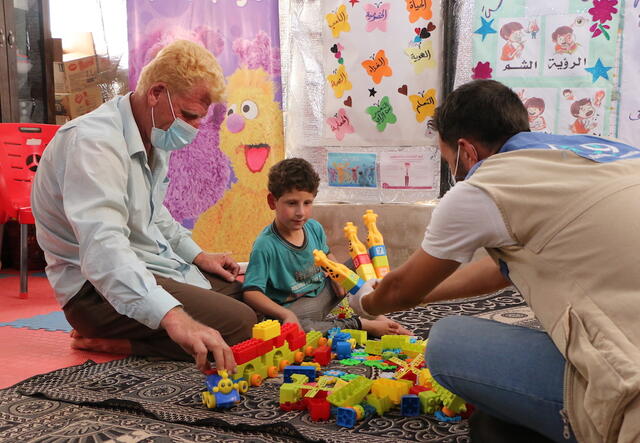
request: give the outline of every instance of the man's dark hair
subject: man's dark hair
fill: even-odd
[[[444,103],[436,108],[433,124],[443,142],[448,146],[455,150],[459,138],[467,138],[483,144],[495,154],[509,138],[521,132],[526,132],[530,131],[527,111],[517,94],[503,84],[493,80],[475,80],[459,87],[448,95]]]
[[[317,194],[320,181],[320,177],[315,171],[309,162],[301,158],[291,158],[280,161],[270,169],[268,177],[268,189],[277,199],[286,193],[296,190],[299,191],[305,191],[311,193],[315,196]]]

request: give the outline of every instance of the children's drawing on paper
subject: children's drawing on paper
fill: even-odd
[[[376,170],[376,164],[377,154],[371,153],[328,153],[327,162],[327,170],[329,181],[329,186],[336,187],[362,187],[373,188],[377,187]]]
[[[587,17],[579,14],[567,14],[550,16],[546,18],[546,42],[544,65],[544,74],[555,76],[582,76],[587,74],[583,69],[587,67],[589,50],[590,36]]]
[[[584,88],[573,88],[570,94],[563,90],[563,97],[560,101],[558,120],[558,132],[568,134],[586,134],[600,136],[603,132],[603,124],[604,104],[606,96],[606,92],[602,89]]]
[[[538,132],[551,133],[555,131],[554,124],[556,119],[554,118],[557,101],[557,89],[551,88],[514,88],[527,110],[530,128],[534,132]]]
[[[496,75],[513,77],[534,76],[538,74],[538,62],[540,50],[540,39],[538,39],[539,25],[539,20],[536,16],[531,18],[515,18],[501,19],[499,22],[499,33],[502,43],[498,46],[497,67],[497,71]]]

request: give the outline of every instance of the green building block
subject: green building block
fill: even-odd
[[[368,354],[377,355],[381,355],[383,347],[382,346],[382,342],[377,340],[367,340],[365,346],[365,350]]]
[[[351,381],[346,385],[336,390],[327,396],[327,401],[328,401],[335,406],[342,407],[352,406],[361,402],[367,395],[374,381],[362,376],[360,376]]]
[[[367,403],[371,405],[371,406],[375,408],[377,414],[381,416],[386,412],[393,407],[393,402],[387,397],[379,397],[374,394],[369,394],[366,398]]]
[[[409,336],[401,335],[385,335],[381,337],[382,349],[402,349],[409,344]]]
[[[300,385],[292,383],[285,383],[280,386],[280,394],[279,399],[281,404],[289,402],[294,403],[300,400],[301,396],[301,390]]]
[[[441,402],[438,395],[433,391],[423,391],[419,393],[419,397],[421,404],[422,412],[428,414],[433,414],[441,408]]]
[[[351,337],[355,339],[358,346],[361,346],[365,344],[367,340],[367,332],[362,330],[347,329],[343,329],[341,332],[349,333]]]
[[[309,331],[306,335],[306,346],[312,346],[313,348],[317,348],[318,346],[318,340],[323,336],[321,332],[313,330]]]

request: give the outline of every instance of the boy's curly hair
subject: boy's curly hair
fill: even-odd
[[[289,158],[279,162],[270,168],[268,179],[268,189],[277,199],[286,193],[294,190],[310,192],[315,196],[317,194],[320,181],[320,177],[315,171],[309,162],[301,158]]]

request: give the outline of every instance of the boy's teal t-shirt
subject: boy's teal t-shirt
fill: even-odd
[[[326,235],[320,223],[310,218],[303,227],[305,238],[300,248],[290,243],[280,236],[274,223],[264,228],[254,243],[249,262],[245,275],[243,290],[258,290],[279,304],[285,305],[303,296],[315,297],[325,286],[325,276],[321,268],[314,264],[313,250],[317,249],[329,254],[329,249],[326,243]]]

